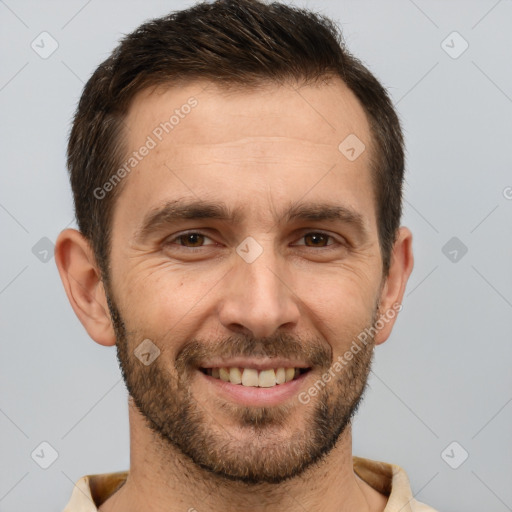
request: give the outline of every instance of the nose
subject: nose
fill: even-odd
[[[293,290],[292,279],[283,262],[278,262],[272,250],[266,249],[255,261],[248,263],[236,255],[236,263],[227,276],[218,309],[220,322],[226,329],[258,337],[269,337],[279,330],[285,328],[289,330],[297,325],[300,313],[299,300]]]

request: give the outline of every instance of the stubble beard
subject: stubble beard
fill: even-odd
[[[163,354],[146,367],[134,354],[134,349],[142,340],[134,332],[128,333],[125,323],[110,294],[106,295],[117,340],[117,356],[125,383],[135,405],[170,457],[176,458],[176,450],[186,456],[198,467],[223,479],[251,484],[279,483],[297,476],[321,462],[334,447],[351,422],[363,398],[373,358],[374,339],[370,336],[362,348],[324,385],[317,385],[318,393],[306,406],[294,398],[281,406],[265,407],[242,406],[233,403],[223,402],[216,403],[218,412],[230,418],[233,428],[222,425],[213,413],[205,409],[212,406],[191,394],[191,381],[198,376],[196,363],[202,356],[214,354],[204,343],[195,340],[185,346],[176,357],[173,368],[164,363]],[[331,352],[319,343],[304,344],[291,337],[279,335],[270,339],[260,340],[238,336],[223,340],[214,346],[215,355],[276,356],[290,357],[304,355],[306,361],[315,363],[319,383],[333,363]],[[373,311],[371,326],[376,323],[378,304]],[[162,347],[166,344],[155,341],[156,346]]]

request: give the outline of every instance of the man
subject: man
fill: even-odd
[[[412,234],[400,224],[404,157],[401,127],[386,92],[368,70],[344,49],[336,27],[326,18],[282,4],[265,4],[255,0],[222,0],[196,6],[147,23],[128,36],[90,78],[80,100],[69,140],[68,162],[79,230],[64,229],[56,244],[56,260],[70,303],[90,336],[100,345],[116,345],[120,365],[129,393],[131,460],[129,471],[83,477],[77,483],[65,512],[260,511],[304,510],[311,512],[414,512],[434,510],[414,500],[405,471],[398,466],[352,456],[351,420],[363,396],[375,346],[389,338],[413,265]]]

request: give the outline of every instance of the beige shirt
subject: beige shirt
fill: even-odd
[[[438,512],[437,510],[415,500],[412,494],[408,477],[404,470],[400,466],[353,456],[353,462],[354,472],[362,479],[372,487],[389,498],[384,512]],[[63,512],[94,512],[115,492],[121,487],[127,478],[128,472],[109,473],[83,476],[76,483],[69,502]]]

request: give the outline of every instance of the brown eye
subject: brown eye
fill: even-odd
[[[313,232],[307,234],[302,237],[306,240],[310,240],[311,241],[311,245],[310,246],[307,242],[305,245],[309,247],[323,247],[329,245],[327,242],[329,238],[333,238],[331,236],[323,233],[319,233]]]
[[[202,243],[206,237],[203,235],[199,233],[190,233],[182,235],[181,235],[176,238],[176,239],[182,241],[186,247],[198,247],[202,245]]]
[[[209,237],[199,232],[189,232],[187,233],[183,233],[168,239],[165,243],[166,246],[176,248],[176,247],[180,248],[193,250],[194,249],[199,249],[210,246],[216,244],[210,243],[205,242],[208,241],[213,242]]]

